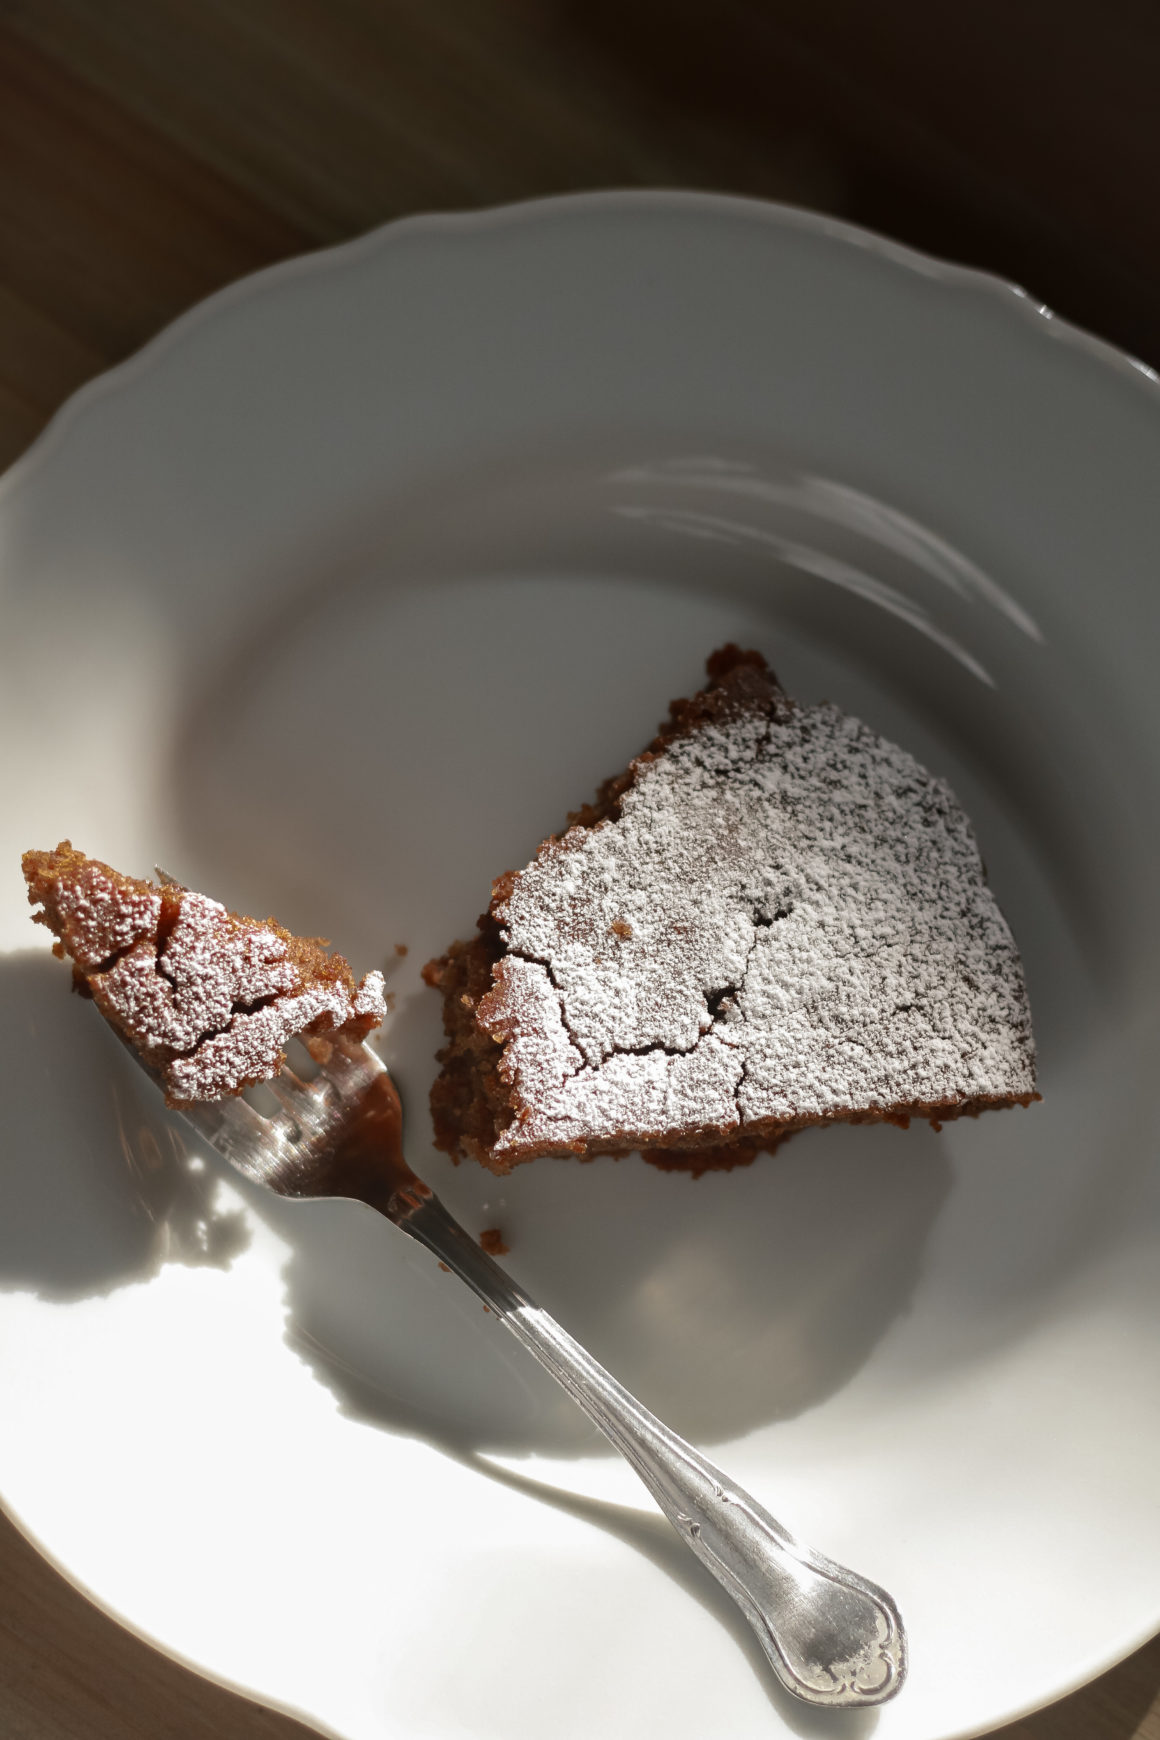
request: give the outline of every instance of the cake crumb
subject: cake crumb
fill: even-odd
[[[488,1254],[495,1257],[501,1257],[509,1254],[510,1247],[505,1240],[501,1228],[493,1227],[482,1231],[479,1236],[479,1242],[482,1249]]]
[[[394,951],[397,957],[404,957],[409,953],[408,946],[404,943],[396,943],[394,946]]]

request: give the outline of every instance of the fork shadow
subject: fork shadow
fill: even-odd
[[[677,1582],[707,1612],[715,1618],[732,1637],[787,1728],[807,1740],[866,1740],[878,1723],[877,1710],[829,1711],[812,1708],[790,1695],[775,1678],[753,1632],[737,1606],[720,1585],[699,1566],[667,1521],[658,1514],[570,1493],[471,1453],[456,1457],[467,1468],[538,1503],[598,1527],[631,1547]]]

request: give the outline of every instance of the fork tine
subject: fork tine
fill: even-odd
[[[278,1110],[268,1117],[239,1095],[182,1106],[181,1114],[198,1136],[251,1181],[287,1195],[313,1194],[308,1180],[319,1177],[337,1130],[370,1083],[386,1069],[381,1059],[365,1044],[339,1038],[307,1041],[308,1048],[321,1067],[316,1080],[308,1083],[286,1065],[275,1077],[256,1085],[271,1095]],[[158,1087],[164,1084],[125,1039],[126,1051]]]
[[[321,1107],[325,1098],[325,1088],[320,1089],[304,1081],[285,1064],[277,1075],[262,1084],[274,1097],[285,1111],[292,1116],[315,1112]]]
[[[201,1138],[245,1176],[255,1182],[264,1183],[269,1181],[272,1124],[239,1097],[232,1097],[225,1101],[196,1103],[182,1108],[182,1116]]]
[[[325,1057],[311,1045],[311,1053],[322,1066],[318,1080],[329,1082],[344,1097],[356,1095],[387,1067],[382,1060],[365,1042],[352,1043],[325,1041]]]

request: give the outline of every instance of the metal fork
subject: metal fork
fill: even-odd
[[[547,1369],[635,1470],[683,1541],[738,1603],[783,1687],[811,1705],[852,1709],[882,1703],[898,1692],[906,1674],[906,1636],[896,1604],[883,1589],[802,1544],[731,1480],[648,1411],[516,1284],[462,1228],[402,1158],[400,1101],[383,1062],[368,1046],[340,1039],[307,1042],[320,1073],[308,1082],[286,1067],[269,1085],[279,1109],[267,1118],[240,1097],[182,1108],[193,1129],[249,1180],[289,1197],[347,1197],[367,1203],[434,1254],[475,1292],[522,1345]]]

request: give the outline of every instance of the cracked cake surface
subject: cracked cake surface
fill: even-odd
[[[382,973],[372,972],[356,983],[345,959],[327,952],[324,941],[296,937],[271,920],[261,922],[230,912],[220,903],[168,881],[156,885],[123,875],[63,842],[52,851],[25,853],[23,867],[35,918],[55,934],[54,952],[72,960],[76,987],[86,992],[161,1081],[170,1105],[220,1099],[277,1074],[285,1060],[284,1045],[290,1038],[339,1032],[361,1039],[386,1014]]]
[[[710,685],[690,701],[677,702],[659,738],[520,871],[499,878],[477,936],[429,965],[425,976],[444,991],[448,1042],[431,1099],[439,1145],[501,1171],[538,1156],[630,1151],[694,1170],[746,1160],[810,1122],[947,1119],[1036,1098],[1032,1028],[1018,950],[988,885],[972,829],[949,788],[906,752],[831,705],[797,706],[757,655],[726,647],[709,661]]]

